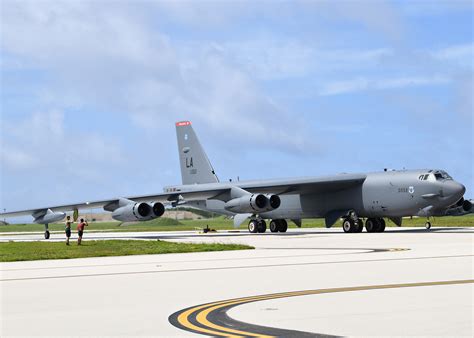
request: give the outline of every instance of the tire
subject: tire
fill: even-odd
[[[262,233],[266,232],[267,228],[266,223],[264,220],[260,220],[257,225],[257,231],[258,233]]]
[[[354,232],[355,226],[355,224],[353,220],[349,218],[345,218],[347,219],[344,219],[343,224],[342,226],[345,233],[350,233]]]
[[[258,229],[258,224],[256,220],[251,220],[248,225],[248,229],[250,233],[257,233]]]
[[[365,223],[366,232],[371,233],[375,232],[377,228],[377,224],[376,220],[372,218],[368,218]]]
[[[49,231],[45,231],[44,235],[45,239],[49,239],[50,237],[50,232]]]
[[[353,232],[360,233],[363,231],[364,225],[364,224],[362,219],[358,219],[357,224],[356,228],[355,226],[355,231]]]
[[[285,219],[281,219],[280,221],[279,219],[279,232],[287,232],[288,226],[288,224],[286,220]]]
[[[269,225],[270,230],[273,234],[274,233],[279,231],[279,223],[281,223],[277,220],[272,220]]]
[[[377,230],[377,232],[384,232],[386,225],[385,219],[381,218],[379,220],[379,226]]]
[[[431,224],[428,220],[425,224],[425,227],[428,231],[431,227]]]

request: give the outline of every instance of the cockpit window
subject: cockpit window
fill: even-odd
[[[429,176],[429,174],[428,174],[424,175],[424,176],[423,180],[427,180]]]
[[[449,175],[444,171],[437,171],[434,173],[436,180],[452,180],[452,177]]]

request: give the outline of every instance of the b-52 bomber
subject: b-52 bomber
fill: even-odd
[[[45,224],[45,238],[49,238],[48,224],[62,220],[68,212],[74,211],[75,215],[79,209],[101,208],[112,213],[113,219],[121,221],[146,221],[162,216],[167,206],[187,205],[204,210],[233,217],[236,227],[249,218],[248,229],[250,233],[264,233],[267,229],[267,219],[271,232],[286,232],[288,227],[287,220],[292,220],[297,226],[301,226],[301,220],[309,218],[324,218],[326,227],[331,227],[341,218],[344,232],[349,233],[363,232],[364,225],[367,232],[384,232],[386,219],[390,220],[398,226],[402,226],[402,218],[408,216],[427,217],[426,228],[431,228],[430,217],[437,216],[460,216],[473,212],[473,200],[464,200],[465,187],[456,181],[443,170],[429,169],[415,170],[387,170],[371,173],[349,174],[345,173],[328,176],[300,178],[225,182],[220,182],[189,121],[176,122],[176,128],[182,179],[182,185],[164,187],[164,193],[142,196],[126,197],[3,213],[0,217],[13,217],[31,215],[36,223]]]

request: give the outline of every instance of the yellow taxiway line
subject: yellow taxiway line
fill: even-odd
[[[267,335],[263,332],[250,332],[222,326],[214,322],[209,318],[212,313],[217,311],[226,307],[232,307],[246,303],[274,299],[299,296],[332,293],[360,291],[388,289],[413,287],[434,286],[474,283],[474,279],[466,280],[439,281],[431,282],[408,283],[398,284],[376,285],[334,288],[310,290],[279,293],[256,296],[239,298],[221,301],[200,305],[190,308],[180,313],[176,318],[180,328],[189,330],[198,333],[215,336],[236,337],[272,337],[271,335]],[[190,319],[193,316],[194,320]],[[196,323],[195,325],[191,321]]]

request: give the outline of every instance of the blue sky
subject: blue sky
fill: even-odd
[[[104,198],[160,192],[163,186],[181,183],[174,126],[177,120],[191,120],[220,178],[248,179],[320,175],[343,172],[377,171],[386,168],[443,168],[468,187],[467,195],[473,198],[473,3],[468,1],[145,1],[5,1],[0,3],[1,153],[1,209],[12,210]]]

